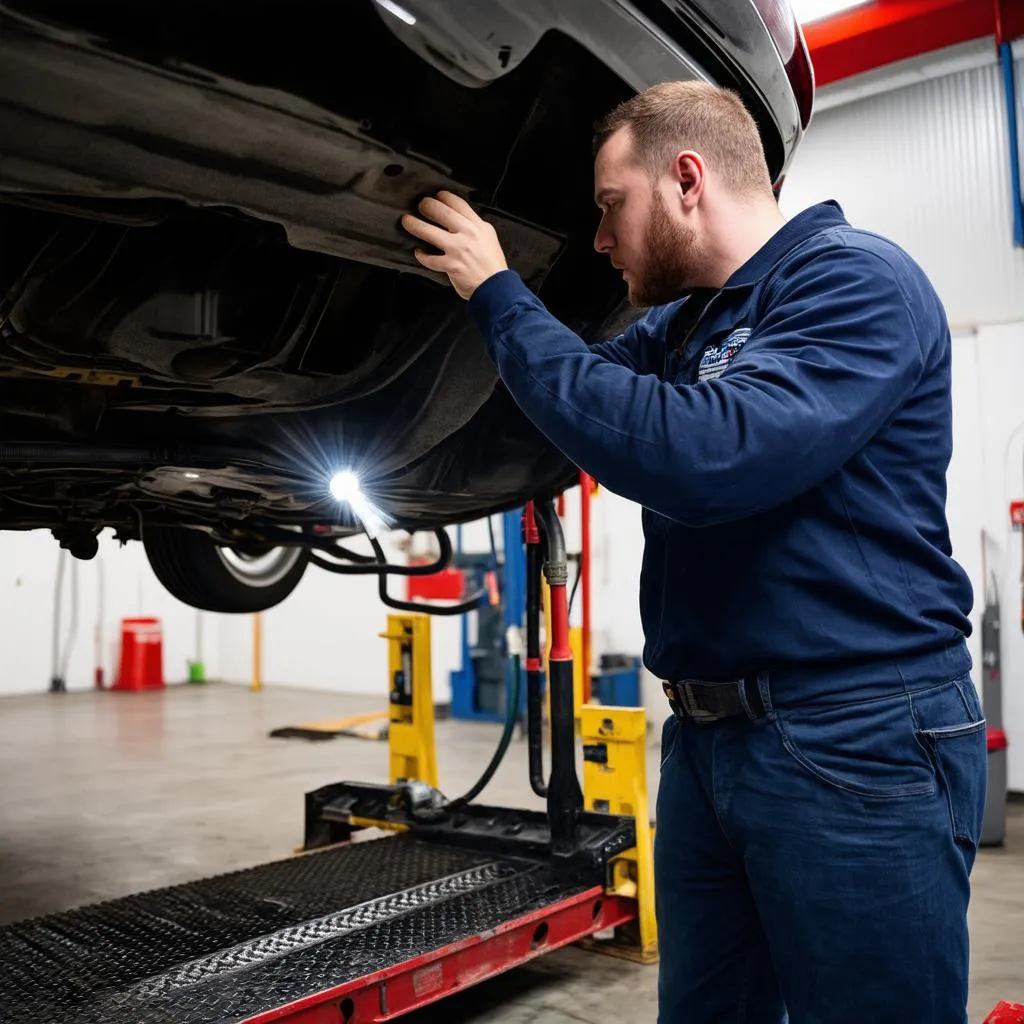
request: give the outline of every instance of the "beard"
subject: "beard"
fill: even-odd
[[[646,236],[646,252],[643,264],[629,284],[629,302],[637,308],[667,304],[688,294],[700,279],[701,270],[705,262],[705,254],[694,229],[679,223],[671,218],[661,193],[655,190],[653,194],[653,204]]]

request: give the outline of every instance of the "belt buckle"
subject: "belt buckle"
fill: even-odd
[[[681,720],[686,719],[697,724],[712,724],[722,720],[722,716],[718,715],[699,706],[692,685],[692,680],[680,680],[676,681],[664,681],[663,688],[669,699],[670,706],[675,716]]]

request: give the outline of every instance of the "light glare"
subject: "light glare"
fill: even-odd
[[[350,471],[343,471],[335,474],[331,479],[329,485],[330,492],[337,501],[351,503],[362,495],[360,481],[356,474]]]
[[[329,483],[329,489],[332,496],[340,503],[348,505],[351,511],[360,523],[368,536],[373,540],[385,527],[383,517],[379,511],[363,494],[358,476],[353,471],[341,471],[332,476]]]
[[[801,24],[807,24],[865,4],[866,0],[792,0],[792,9],[795,16]]]
[[[409,11],[393,0],[376,0],[377,4],[383,9],[409,26],[414,26],[417,20],[415,16]]]

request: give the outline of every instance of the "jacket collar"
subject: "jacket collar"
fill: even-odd
[[[806,209],[785,223],[775,235],[729,278],[724,287],[728,289],[751,286],[764,277],[794,248],[817,233],[831,228],[849,225],[837,201],[829,200]]]

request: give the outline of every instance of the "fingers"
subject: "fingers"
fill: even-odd
[[[418,209],[426,217],[451,231],[457,230],[466,224],[465,217],[448,204],[435,197],[425,197],[419,204]]]
[[[465,217],[472,220],[480,220],[479,216],[469,203],[457,195],[447,190],[443,190],[436,195],[441,202]]]
[[[448,262],[448,258],[443,255],[428,254],[422,250],[417,249],[414,253],[415,257],[419,263],[429,270],[444,274],[447,273]]]
[[[405,214],[402,218],[402,224],[405,230],[412,235],[441,249],[446,249],[446,240],[451,240],[451,233],[446,229],[427,222],[410,214]]]

